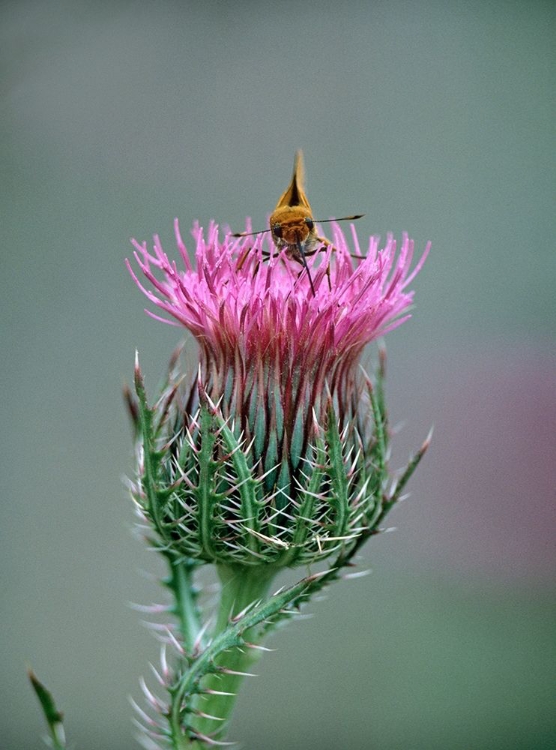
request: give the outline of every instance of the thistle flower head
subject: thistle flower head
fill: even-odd
[[[380,479],[374,466],[377,422],[366,393],[368,384],[357,368],[364,346],[406,321],[414,293],[407,288],[423,264],[428,248],[412,270],[413,242],[405,235],[399,252],[391,235],[382,249],[374,236],[363,251],[351,226],[352,249],[337,223],[332,225],[333,243],[307,259],[308,270],[274,248],[267,234],[250,237],[220,239],[217,226],[211,223],[206,234],[197,224],[194,228],[195,260],[191,262],[176,221],[175,232],[183,269],[168,258],[156,236],[153,251],[134,241],[135,259],[150,288],[130,269],[133,277],[146,296],[166,317],[150,312],[153,317],[188,328],[199,344],[200,360],[198,380],[184,393],[173,387],[171,408],[167,403],[159,421],[158,440],[169,448],[150,447],[162,456],[157,481],[164,500],[158,499],[164,528],[157,529],[166,542],[188,557],[245,563],[300,564],[326,555],[357,536],[377,508]],[[136,494],[144,511],[150,504],[140,480]]]

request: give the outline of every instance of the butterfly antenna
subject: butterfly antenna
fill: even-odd
[[[248,232],[232,233],[231,236],[235,238],[250,236],[253,236],[265,233],[270,231],[270,229],[264,229],[266,230],[262,230],[254,232]]]
[[[316,224],[317,223],[326,223],[334,221],[345,221],[343,220],[351,221],[356,220],[365,216],[365,214],[360,214],[358,215],[354,215],[342,217],[336,219],[314,220]]]

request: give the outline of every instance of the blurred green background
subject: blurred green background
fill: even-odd
[[[435,423],[434,443],[411,485],[412,497],[390,517],[398,531],[374,539],[364,552],[373,576],[331,588],[327,601],[310,606],[315,618],[280,631],[260,666],[260,677],[245,684],[231,734],[247,749],[534,750],[556,746],[553,682],[556,644],[551,589],[555,574],[556,411],[554,159],[555,4],[547,1],[310,2],[91,2],[2,2],[0,22],[1,95],[0,108],[2,303],[2,605],[0,745],[4,750],[39,749],[44,726],[24,673],[29,663],[52,689],[66,714],[68,735],[78,750],[127,750],[135,746],[127,695],[139,698],[138,678],[158,656],[158,645],[126,603],[160,601],[156,559],[129,533],[134,516],[120,477],[132,469],[131,438],[120,394],[138,346],[151,393],[181,332],[144,316],[144,301],[123,268],[131,235],[143,241],[158,232],[168,253],[173,254],[172,220],[178,215],[185,236],[194,218],[243,228],[246,214],[260,227],[289,179],[295,148],[305,150],[309,198],[318,217],[365,211],[357,229],[364,234],[409,231],[420,251],[432,239],[432,254],[417,281],[413,320],[388,337],[389,365],[388,393],[392,420],[402,423],[391,462],[401,464]]]

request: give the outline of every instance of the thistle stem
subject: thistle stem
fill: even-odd
[[[227,670],[234,672],[249,672],[260,657],[261,650],[246,646],[232,648],[218,656],[214,662],[215,671],[207,676],[203,682],[203,689],[218,693],[206,693],[200,696],[197,708],[204,713],[213,716],[219,717],[221,721],[201,717],[196,723],[197,730],[214,738],[222,736],[231,717],[238,691],[244,678],[243,674],[230,674]],[[233,618],[250,606],[267,599],[270,586],[278,570],[272,566],[255,566],[219,565],[217,569],[221,584],[220,600],[216,623],[213,635],[218,637],[233,625]],[[259,645],[264,635],[264,624],[246,631],[244,638],[248,644]],[[221,695],[228,692],[232,695]]]
[[[185,650],[191,652],[201,629],[200,616],[197,605],[197,591],[194,583],[195,561],[191,560],[180,561],[175,559],[171,554],[166,554],[170,575],[165,584],[172,590],[175,602],[172,613],[177,617]]]

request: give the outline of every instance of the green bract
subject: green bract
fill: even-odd
[[[139,508],[156,531],[157,545],[179,556],[217,564],[287,566],[308,565],[356,545],[361,535],[368,536],[386,509],[386,419],[382,394],[382,375],[379,371],[375,388],[366,380],[364,389],[354,390],[354,404],[360,407],[341,414],[331,397],[327,397],[322,420],[317,420],[315,411],[307,435],[300,438],[298,451],[284,464],[269,464],[264,452],[258,451],[255,438],[247,441],[237,419],[224,417],[222,402],[214,404],[199,381],[190,390],[179,386],[180,373],[174,359],[167,383],[155,405],[149,408],[139,371],[135,377],[138,398],[135,410],[138,433],[138,473],[133,494]],[[268,441],[270,445],[280,443],[278,435]]]

